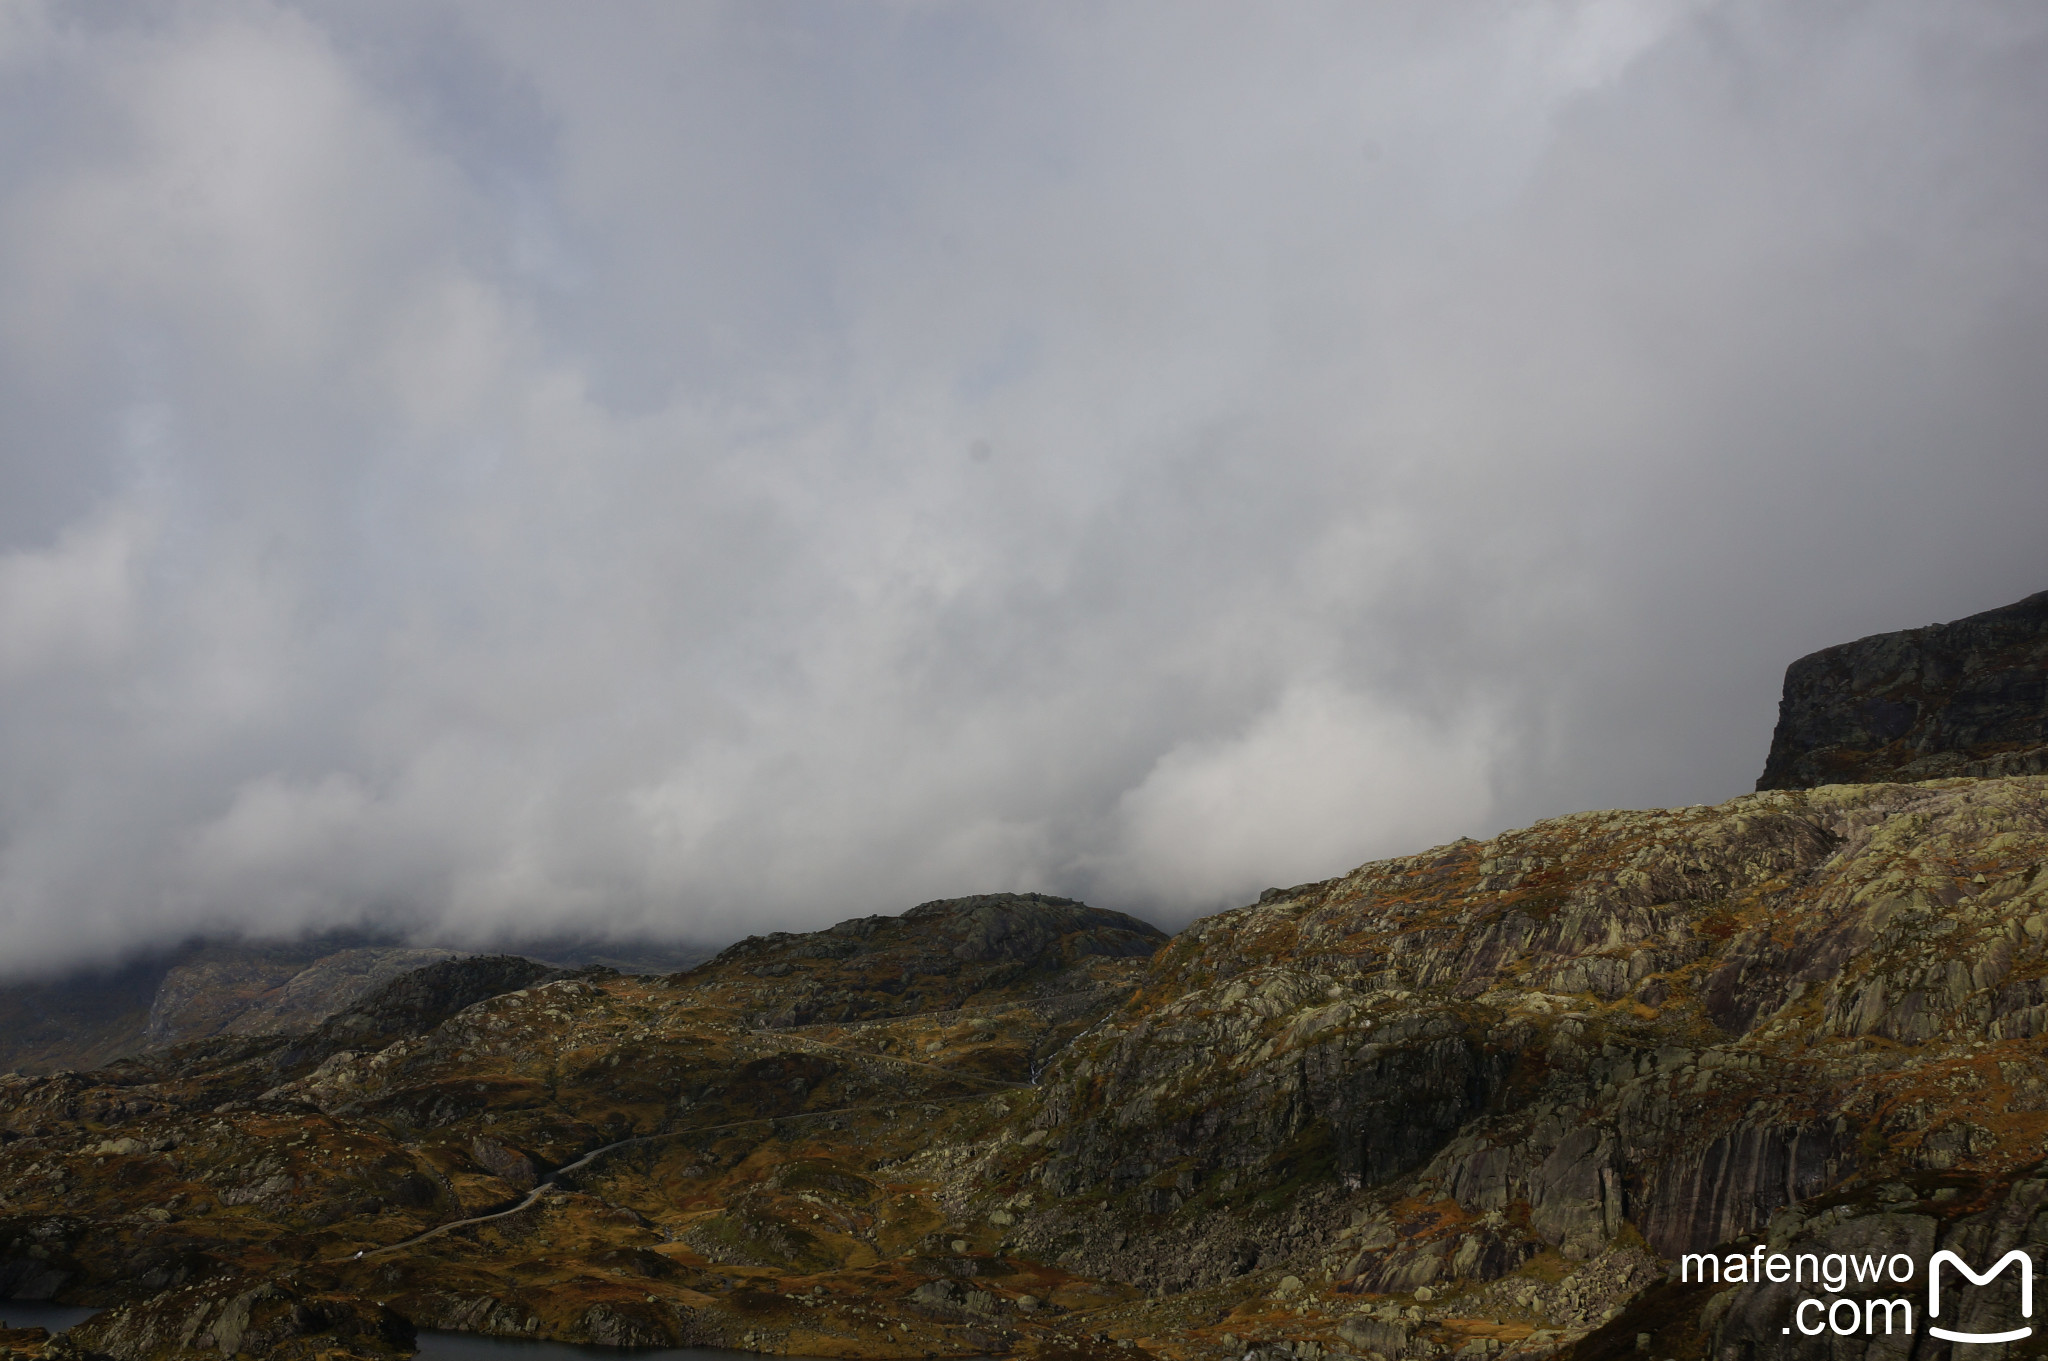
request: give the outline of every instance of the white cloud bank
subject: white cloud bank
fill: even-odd
[[[2048,17],[2017,6],[1663,4],[1218,6],[281,4],[228,0],[120,12],[21,2],[0,16],[0,970],[74,962],[207,929],[282,932],[365,921],[455,940],[563,929],[716,938],[998,888],[1059,890],[1169,920],[1383,855],[1573,807],[1725,798],[1760,769],[1784,663],[1827,642],[1993,606],[2048,584],[2048,394],[2038,377],[2048,333]]]

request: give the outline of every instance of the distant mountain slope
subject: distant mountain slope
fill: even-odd
[[[342,934],[286,943],[194,942],[134,959],[113,970],[86,969],[52,978],[19,981],[0,986],[0,1071],[40,1072],[96,1066],[131,1053],[223,1033],[254,1033],[311,1025],[385,979],[449,953],[411,951]],[[325,960],[333,964],[306,976]]]
[[[177,1328],[275,1282],[280,1310],[298,1299],[325,1356],[360,1354],[346,1330],[376,1316],[372,1293],[417,1324],[618,1344],[760,1345],[768,1332],[807,1355],[981,1355],[1004,1348],[1017,1310],[1051,1316],[1128,1291],[986,1256],[1000,1231],[956,1222],[911,1160],[974,1143],[1029,1094],[1033,1064],[1125,1000],[1165,934],[1130,917],[1040,895],[989,895],[741,943],[705,967],[660,979],[592,970],[565,977],[505,956],[440,962],[395,979],[300,1040],[216,1036],[82,1073],[0,1080],[0,1292],[136,1305],[83,1335],[92,1345],[140,1337],[130,1361],[174,1351]],[[799,1022],[768,1004],[786,988],[845,1018]],[[810,1290],[799,1307],[783,1278],[848,1266],[860,1277]],[[1105,1356],[1108,1348],[1083,1340],[1076,1356]],[[864,1301],[892,1299],[885,1324]],[[612,1185],[622,1172],[647,1193]]]
[[[142,1048],[153,1004],[169,966],[164,959],[136,960],[110,970],[84,970],[61,979],[0,985],[0,1071],[46,1072],[62,1068],[92,1068]]]
[[[1865,638],[1821,650],[1793,663],[1787,670],[1776,731],[1758,790],[1802,788],[1833,784],[2048,772],[2048,591],[1954,622]]]
[[[166,974],[154,1000],[143,1040],[153,1048],[221,1034],[289,1033],[310,1028],[385,981],[453,955],[454,951],[382,945],[334,947],[326,943],[299,943],[288,945],[208,944],[195,947]]]
[[[215,1036],[306,1033],[389,981],[437,961],[457,958],[470,952],[348,934],[332,934],[285,942],[195,941],[106,970],[81,970],[62,977],[0,984],[0,1071],[43,1072],[97,1067],[122,1057]],[[505,946],[503,951],[542,960],[548,967],[608,966],[624,972],[665,973],[697,963],[712,953],[708,949],[668,944],[604,942],[560,937]]]

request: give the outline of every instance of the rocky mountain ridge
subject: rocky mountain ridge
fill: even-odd
[[[466,961],[409,988],[443,1008],[368,1007],[401,1022],[330,1021],[361,1047],[224,1036],[102,1071],[0,1083],[0,1291],[108,1303],[218,1280],[375,1302],[419,1324],[600,1342],[710,1343],[817,1356],[1084,1350],[1139,1340],[1162,1356],[1521,1354],[1598,1350],[1610,1330],[1650,1318],[1658,1356],[1702,1357],[1776,1306],[1668,1307],[1666,1269],[1676,1254],[1775,1233],[1834,1197],[1826,1231],[1872,1215],[2003,1211],[2048,1139],[2048,778],[2021,777],[1764,792],[1714,807],[1580,815],[1372,865],[1198,922],[1169,942],[1128,919],[1056,900],[983,898],[742,943],[696,971],[663,979],[548,976],[514,962]]]
[[[279,942],[198,940],[112,968],[0,984],[0,1070],[34,1073],[94,1067],[139,1053],[218,1035],[297,1034],[307,1032],[388,981],[437,961],[464,957],[472,952],[343,933]],[[632,972],[668,972],[709,957],[709,950],[659,946],[610,946],[559,938],[514,947],[561,968],[600,962]]]
[[[660,977],[550,971],[518,958],[443,961],[385,984],[302,1037],[220,1034],[88,1071],[0,1079],[0,1294],[114,1307],[71,1340],[0,1342],[26,1355],[388,1357],[406,1350],[406,1325],[623,1345],[718,1345],[786,1355],[1413,1361],[1763,1361],[1949,1350],[1920,1325],[1892,1340],[1795,1332],[1781,1283],[1675,1275],[1684,1254],[1961,1251],[1970,1260],[2048,1241],[2048,775],[1773,788],[1713,806],[1578,814],[1368,865],[1200,920],[1172,939],[1137,920],[1046,895],[985,895],[741,942],[695,969]],[[2005,1317],[2017,1303],[2002,1285],[1969,1297],[1959,1318]],[[1992,1361],[2027,1345],[1975,1344]]]

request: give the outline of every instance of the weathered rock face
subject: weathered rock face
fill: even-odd
[[[1874,636],[1822,650],[1796,661],[1787,669],[1779,720],[1758,790],[1804,788],[1830,784],[2048,772],[2048,591],[2008,606],[1945,624]]]
[[[159,1361],[202,1354],[341,1361],[354,1358],[387,1361],[412,1354],[416,1332],[411,1322],[380,1304],[345,1294],[305,1291],[274,1282],[222,1282],[168,1292],[97,1315],[64,1335],[72,1348],[122,1361]]]
[[[1495,1277],[1546,1251],[1586,1261],[1632,1233],[1668,1257],[1759,1230],[1774,1214],[1881,1166],[1995,1169],[2032,1157],[2048,1125],[2026,1083],[2048,1079],[2035,1043],[2048,960],[2048,779],[2024,778],[1764,793],[1712,808],[1579,815],[1362,869],[1194,924],[1159,955],[1135,998],[1047,1068],[1030,1151],[1010,1154],[1002,1175],[1068,1197],[1105,1197],[1123,1231],[1091,1235],[1067,1220],[1026,1227],[1018,1236],[1088,1270],[1177,1289],[1212,1282],[1263,1260],[1225,1245],[1273,1235],[1250,1214],[1259,1196],[1279,1186],[1351,1188],[1319,1230],[1333,1275],[1368,1291]],[[1971,1116],[1939,1095],[1954,1083],[1982,1084],[1998,1117]],[[1348,1218],[1355,1247],[1335,1247]]]
[[[317,945],[250,946],[242,944],[206,943],[184,951],[166,973],[153,1001],[144,1040],[152,1048],[215,1036],[246,1020],[254,1024],[242,1033],[262,1033],[261,1018],[273,1000],[328,951]],[[398,973],[446,955],[439,953],[404,963]],[[313,1018],[314,1022],[354,999],[349,997]]]
[[[455,951],[433,948],[391,947],[363,947],[342,950],[320,957],[223,1026],[220,1033],[236,1035],[299,1034],[313,1029],[330,1017],[344,1011],[384,985],[431,964],[459,958]]]
[[[32,1239],[27,1242],[8,1242],[0,1251],[0,1299],[31,1301],[48,1301],[72,1279],[74,1274],[61,1259],[53,1260],[47,1248],[36,1254],[35,1249],[44,1246]]]
[[[316,1062],[343,1051],[376,1051],[407,1037],[426,1034],[467,1007],[564,972],[518,956],[497,955],[441,960],[398,976],[327,1019],[308,1035],[293,1042],[279,1057],[280,1067]]]
[[[1917,1172],[1857,1182],[1777,1213],[1764,1233],[1688,1258],[1577,1348],[1582,1361],[1610,1361],[1644,1354],[1693,1354],[1715,1361],[1828,1361],[1842,1357],[2011,1357],[2037,1354],[2039,1342],[1950,1344],[1929,1334],[1930,1326],[1983,1334],[2000,1333],[2031,1320],[2022,1310],[2022,1272],[2008,1267],[1981,1285],[1969,1281],[1951,1266],[1944,1267],[1939,1316],[1931,1316],[1928,1272],[1936,1252],[1953,1252],[1974,1270],[1986,1270],[2017,1248],[2039,1261],[2048,1244],[2048,1184],[2037,1165],[1999,1179]]]

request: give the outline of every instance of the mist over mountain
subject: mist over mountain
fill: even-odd
[[[556,932],[713,942],[996,889],[1068,895],[1167,923],[1383,855],[1585,807],[1713,802],[1749,787],[1785,659],[1833,639],[1953,618],[2038,588],[2044,573],[2048,205],[2042,15],[2013,5],[1675,3],[1420,7],[609,5],[598,11],[467,0],[314,6],[256,1],[131,9],[22,2],[0,22],[0,970],[13,974],[207,938],[361,929],[465,948]]]
[[[1888,1321],[1948,1251],[1980,1266],[2048,1243],[2048,183],[2048,12],[2002,1],[1559,0],[1515,5],[920,3],[178,0],[145,8],[18,0],[0,22],[0,1361],[407,1361],[421,1333],[870,1361],[1814,1361],[1953,1354]],[[1770,1253],[1914,1264],[1912,1287],[1755,1276]],[[2032,1295],[1974,1274],[1943,1324],[2008,1338]],[[62,1338],[5,1321],[26,1300],[99,1311]],[[1840,1334],[1839,1304],[1888,1333]]]
[[[297,1034],[313,1028],[377,988],[433,962],[461,958],[474,953],[363,932],[325,932],[287,940],[191,939],[170,947],[132,953],[119,964],[51,971],[0,984],[0,1071],[42,1072],[92,1068],[149,1050],[226,1035]],[[604,940],[560,936],[512,942],[509,948],[553,968],[599,967],[630,974],[673,972],[703,961],[714,949],[663,942]]]
[[[1580,812],[1375,862],[1199,919],[1177,934],[1060,895],[985,893],[748,938],[670,975],[328,942],[325,955],[198,946],[162,979],[141,1050],[85,1070],[0,1074],[0,1300],[54,1300],[99,1311],[63,1335],[0,1324],[10,1361],[175,1361],[224,1354],[288,1361],[404,1361],[426,1327],[488,1337],[883,1361],[1010,1355],[1042,1361],[1612,1361],[1821,1361],[1882,1307],[1892,1350],[1919,1350],[1944,1255],[1979,1264],[2048,1241],[2048,781],[2037,745],[2047,616],[2038,596],[1957,621],[1826,648],[1789,666],[1764,789],[1711,806]],[[1949,1287],[1940,1326],[1982,1343],[2032,1313],[2026,1267]],[[1890,780],[1899,767],[1964,772]]]

